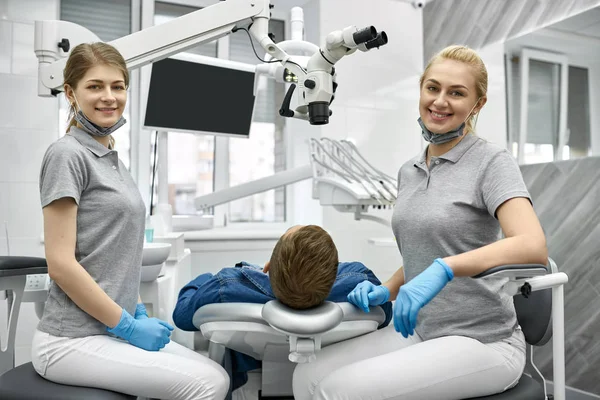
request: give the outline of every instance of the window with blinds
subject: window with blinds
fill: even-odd
[[[131,2],[120,0],[105,0],[101,1],[93,0],[60,0],[60,19],[66,21],[75,23],[86,28],[95,34],[103,41],[108,42],[131,33]]]

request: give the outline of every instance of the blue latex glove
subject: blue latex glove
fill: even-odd
[[[401,286],[395,303],[393,312],[394,316],[394,326],[396,331],[401,333],[406,338],[414,333],[417,321],[417,317],[419,310],[432,300],[454,276],[453,271],[442,259],[438,258],[425,270],[407,283]]]
[[[113,328],[107,328],[107,331],[115,335],[124,339],[134,346],[150,351],[157,351],[164,347],[170,340],[171,331],[174,329],[170,324],[156,318],[134,319],[124,308],[119,323]]]
[[[135,314],[134,317],[136,320],[141,319],[145,319],[149,318],[144,304],[142,303],[138,303],[136,306]]]
[[[365,312],[369,312],[369,306],[375,306],[383,304],[389,300],[390,294],[389,290],[384,286],[374,284],[368,280],[360,282],[348,295],[347,298],[349,302]]]

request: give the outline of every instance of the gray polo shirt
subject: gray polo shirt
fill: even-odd
[[[474,135],[469,134],[453,148],[442,156],[432,157],[428,168],[425,161],[426,150],[419,156],[401,166],[398,177],[398,196],[392,219],[392,226],[404,263],[404,273],[407,282],[427,268],[435,259],[467,252],[497,241],[501,236],[501,228],[496,217],[496,209],[507,200],[518,197],[530,198],[516,161],[509,152]],[[512,298],[500,290],[506,280],[494,278],[473,279],[469,277],[455,277],[436,297],[419,312],[416,331],[425,340],[443,336],[458,335],[470,337],[485,343],[497,341],[510,336],[517,325],[517,321]]]
[[[41,208],[60,198],[71,197],[78,204],[75,258],[108,295],[118,304],[134,316],[139,291],[145,216],[145,206],[138,189],[128,171],[119,159],[116,151],[108,149],[82,130],[72,126],[70,132],[49,147],[43,159],[40,177]],[[106,333],[106,326],[79,308],[61,289],[56,283],[52,281],[43,316],[38,326],[39,330],[56,336],[79,337]]]

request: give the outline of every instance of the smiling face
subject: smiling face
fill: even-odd
[[[421,87],[419,107],[420,117],[427,128],[433,133],[442,134],[456,129],[472,115],[478,112],[485,102],[485,96],[478,102],[475,77],[471,66],[465,63],[448,59],[440,59],[432,64],[423,80]]]
[[[76,84],[75,88],[65,84],[65,94],[72,105],[73,103],[78,111],[79,106],[88,119],[95,124],[101,127],[109,127],[115,124],[123,114],[127,98],[125,78],[121,70],[115,67],[105,64],[101,64],[93,67],[88,70],[80,81]]]

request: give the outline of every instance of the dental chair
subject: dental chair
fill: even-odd
[[[259,398],[282,398],[293,399],[292,386],[292,376],[295,363],[311,362],[322,347],[374,331],[386,318],[380,307],[372,307],[370,313],[365,313],[348,303],[326,303],[316,308],[308,310],[292,310],[275,300],[266,304],[226,303],[206,305],[197,310],[193,318],[193,323],[209,341],[209,357],[222,365],[228,363],[225,356],[227,349],[238,351],[262,361],[262,378]],[[508,265],[492,268],[472,278],[492,278],[509,278],[504,289],[513,296],[518,319],[527,343],[527,362],[524,373],[515,387],[499,394],[468,399],[473,400],[565,400],[564,315],[564,285],[568,280],[567,274],[558,271],[553,260],[549,259],[549,265]],[[545,345],[553,335],[554,396],[547,394],[545,380],[533,363],[533,346]]]
[[[238,303],[223,303],[206,305],[197,310],[193,317],[193,323],[209,341],[209,357],[224,366],[227,362],[226,353],[228,349],[240,352],[262,361],[262,379],[258,398],[286,398],[293,399],[292,386],[292,376],[296,363],[311,362],[316,358],[316,354],[322,347],[374,331],[385,321],[385,314],[381,307],[371,307],[370,312],[365,313],[348,303],[339,303],[327,302],[317,307],[306,310],[297,310],[289,308],[278,301],[274,300],[264,304]]]
[[[7,290],[8,312],[8,340],[0,348],[0,400],[82,400],[135,400],[137,397],[99,389],[58,384],[42,378],[34,369],[31,362],[15,367],[14,351],[15,337],[20,306],[26,282],[26,276],[30,274],[43,274],[48,272],[45,258],[12,256],[0,256],[0,291]]]
[[[567,275],[558,271],[553,259],[549,259],[549,264],[545,267],[541,265],[523,265],[501,266],[490,269],[474,277],[476,279],[487,277],[506,277],[510,279],[506,289],[510,292],[516,293],[514,301],[518,321],[524,334],[527,343],[526,362],[525,370],[517,385],[507,391],[497,394],[467,399],[470,400],[565,400],[565,370],[564,347],[564,309],[563,286],[568,280]],[[547,394],[545,379],[533,362],[533,346],[541,346],[547,343],[553,336],[554,395]]]

